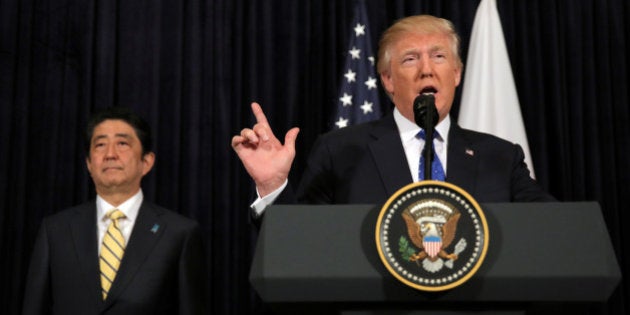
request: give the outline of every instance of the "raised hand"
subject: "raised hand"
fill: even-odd
[[[232,139],[231,145],[241,160],[245,168],[256,184],[259,195],[263,197],[277,189],[284,183],[288,176],[295,154],[295,141],[299,132],[297,127],[290,129],[285,136],[284,145],[275,137],[269,125],[266,117],[259,104],[254,101],[251,105],[252,110],[257,122],[252,128],[246,128],[242,129],[239,135],[235,135]]]

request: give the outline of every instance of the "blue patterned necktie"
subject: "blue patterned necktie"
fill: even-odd
[[[433,145],[433,141],[430,142],[433,148],[432,174],[432,180],[441,181],[445,181],[445,173],[442,165],[439,158],[436,154],[435,150],[435,146]],[[425,161],[424,154],[421,153],[419,169],[419,180],[424,180],[425,177],[424,174]],[[425,131],[421,130],[417,136],[424,140],[427,145]],[[439,134],[436,129],[433,134],[434,139],[439,136]]]

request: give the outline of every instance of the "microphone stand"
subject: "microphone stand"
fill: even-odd
[[[414,111],[414,117],[416,124],[425,130],[425,145],[422,154],[425,160],[424,171],[424,180],[432,180],[432,165],[434,154],[433,140],[434,128],[438,121],[437,110],[435,104],[435,98],[433,94],[426,93],[428,94],[419,94],[414,101],[413,109]]]
[[[433,111],[428,109],[425,119],[425,135],[426,135],[425,139],[425,143],[423,151],[424,157],[425,158],[424,173],[425,180],[432,180],[432,166],[434,154],[433,139],[434,129],[434,125],[429,122],[432,122]],[[433,104],[434,108],[436,106]]]

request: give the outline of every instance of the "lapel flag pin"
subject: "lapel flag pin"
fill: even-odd
[[[151,229],[151,232],[155,233],[153,234],[157,233],[157,232],[159,228],[159,224],[156,223],[156,225],[155,223]]]
[[[474,156],[474,151],[471,149],[466,149],[465,152],[467,155]]]

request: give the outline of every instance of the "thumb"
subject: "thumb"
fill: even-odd
[[[287,132],[285,136],[285,141],[284,145],[293,151],[295,150],[295,144],[297,136],[300,130],[296,127],[294,127]]]

